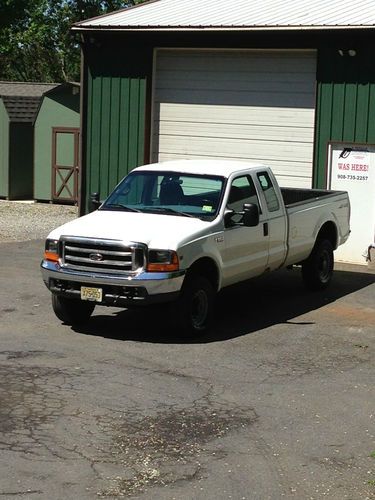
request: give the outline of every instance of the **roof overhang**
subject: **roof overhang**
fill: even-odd
[[[90,19],[81,21],[73,25],[72,31],[82,33],[87,31],[132,32],[216,32],[289,31],[375,30],[375,5],[374,0],[308,0],[243,0],[175,0],[150,0],[143,3]]]
[[[87,27],[77,26],[73,25],[71,29],[72,31],[81,33],[97,31],[118,32],[214,32],[243,32],[266,31],[323,31],[365,30],[375,30],[375,26],[346,26],[326,26],[328,25],[320,26],[263,26],[241,27],[226,27],[208,26],[194,27],[172,26],[165,27],[155,26],[102,26],[100,25]]]

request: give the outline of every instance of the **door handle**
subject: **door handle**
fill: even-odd
[[[269,227],[268,223],[263,223],[263,232],[264,236],[268,236],[269,234]]]

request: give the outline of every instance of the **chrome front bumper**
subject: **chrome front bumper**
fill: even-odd
[[[103,305],[111,305],[126,306],[132,304],[137,304],[153,302],[165,302],[170,301],[177,297],[182,287],[186,271],[156,273],[142,272],[136,275],[128,276],[124,276],[116,274],[107,274],[95,272],[86,272],[67,269],[58,264],[44,260],[41,263],[41,269],[43,280],[47,287],[54,293],[79,298],[80,296],[80,286],[98,287],[103,288]]]

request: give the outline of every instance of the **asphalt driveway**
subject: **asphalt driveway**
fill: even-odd
[[[39,269],[43,241],[0,243],[0,373],[0,497],[7,499],[84,499],[130,497],[145,499],[338,499],[362,500],[375,497],[375,302],[375,275],[339,270],[330,289],[322,294],[304,291],[298,271],[283,271],[226,291],[218,299],[216,321],[212,334],[194,342],[181,342],[168,321],[165,310],[128,311],[98,308],[87,326],[79,331],[62,324],[54,317],[50,305],[50,295],[41,280]]]

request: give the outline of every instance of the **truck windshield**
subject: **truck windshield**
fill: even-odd
[[[224,182],[224,178],[217,176],[211,176],[162,171],[142,171],[129,174],[116,188],[99,210],[121,210],[133,212],[154,213],[202,218],[208,220],[215,219],[221,200]]]

